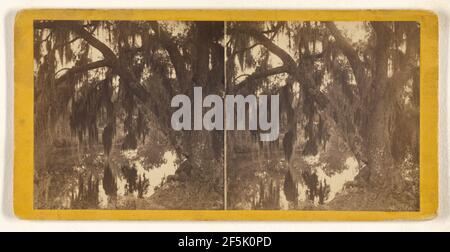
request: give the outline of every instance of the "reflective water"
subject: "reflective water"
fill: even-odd
[[[357,160],[353,157],[348,157],[344,164],[345,168],[341,172],[337,172],[331,175],[327,175],[323,168],[328,164],[319,162],[319,157],[318,155],[314,157],[306,157],[305,160],[312,168],[313,174],[315,173],[318,177],[318,181],[325,181],[329,187],[329,191],[326,199],[324,199],[324,203],[328,203],[330,201],[334,199],[337,193],[341,192],[344,187],[345,183],[353,181],[359,172],[359,168]],[[301,201],[305,201],[308,188],[305,184],[300,182],[298,185],[299,199]],[[317,196],[314,200],[314,204],[319,204],[319,199]]]
[[[85,209],[106,208],[111,209],[120,208],[134,200],[150,198],[159,187],[164,184],[168,176],[175,174],[178,166],[176,155],[172,150],[164,152],[162,160],[157,166],[146,163],[143,158],[139,156],[137,150],[118,151],[108,163],[102,151],[97,150],[80,156],[72,149],[57,150],[48,160],[45,173],[40,174],[41,178],[37,193],[40,201],[45,203],[39,208],[70,209]],[[57,182],[64,181],[64,183]]]
[[[282,209],[286,210],[293,209],[307,209],[320,206],[325,205],[334,199],[337,195],[345,190],[345,184],[354,180],[359,172],[359,166],[357,161],[352,155],[344,159],[342,166],[335,170],[330,170],[328,163],[321,161],[320,156],[312,156],[302,157],[301,160],[295,160],[290,168],[283,158],[277,162],[272,162],[262,163],[261,167],[256,168],[256,185],[250,179],[243,181],[240,190],[249,192],[247,193],[234,192],[232,197],[241,198],[237,200],[232,198],[234,205],[232,208],[241,209]],[[250,205],[244,202],[249,195],[251,199]],[[250,165],[246,168],[252,169]],[[333,164],[336,166],[340,164]]]

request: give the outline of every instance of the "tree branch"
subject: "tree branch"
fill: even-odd
[[[241,94],[248,94],[252,93],[256,90],[257,86],[255,84],[255,80],[268,77],[270,76],[288,72],[289,68],[285,66],[279,66],[281,67],[277,67],[261,72],[256,72],[250,75],[241,82],[235,86],[236,93]]]
[[[73,31],[75,32],[82,38],[92,46],[101,52],[104,57],[104,58],[116,61],[118,59],[117,58],[114,52],[109,47],[94,36],[89,32],[82,26],[72,22],[70,22]]]
[[[270,39],[268,38],[264,35],[257,31],[253,29],[237,29],[238,32],[243,33],[245,32],[251,36],[264,46],[271,52],[280,58],[284,64],[288,67],[295,67],[296,65],[295,60],[284,50],[277,45]]]
[[[259,45],[261,45],[260,43],[256,43],[251,46],[244,48],[240,50],[234,51],[232,54],[232,56],[235,56],[241,53],[243,53],[248,50],[250,50]]]
[[[270,39],[256,30],[252,29],[240,29],[238,28],[234,31],[241,33],[247,33],[265,47],[272,53],[279,57],[283,61],[283,66],[268,70],[262,73],[257,73],[251,78],[249,77],[238,85],[240,86],[238,90],[244,91],[250,91],[256,89],[251,85],[247,90],[243,89],[245,85],[251,84],[255,78],[263,78],[272,75],[285,72],[290,74],[302,85],[308,88],[309,92],[320,106],[324,107],[327,102],[326,96],[321,92],[316,84],[314,79],[311,75],[311,73],[307,73],[298,68],[297,64],[293,58],[284,50],[277,45]]]
[[[348,60],[353,71],[357,84],[360,85],[364,83],[365,77],[365,70],[363,66],[363,62],[360,59],[358,53],[348,41],[344,37],[333,22],[325,22],[326,26],[331,33],[335,39],[337,45]]]
[[[139,98],[144,104],[149,99],[149,95],[147,91],[143,86],[139,84],[132,72],[127,69],[127,67],[122,65],[119,61],[114,52],[109,47],[94,36],[89,32],[82,26],[71,22],[73,30],[86,41],[92,46],[101,52],[105,59],[109,60],[112,68],[120,77],[123,81],[123,83],[129,87],[135,96]]]
[[[236,86],[237,93],[252,93],[257,88],[254,83],[254,79],[255,80],[282,73],[288,73],[296,70],[296,64],[294,60],[288,53],[278,46],[270,39],[261,33],[253,29],[247,29],[237,28],[233,31],[239,33],[244,33],[248,34],[254,38],[258,42],[255,44],[259,44],[265,47],[271,52],[280,58],[283,62],[283,66],[278,67],[267,70],[262,72],[258,72],[254,73],[248,77]]]
[[[150,24],[151,27],[156,34],[156,36],[163,47],[168,53],[172,63],[174,67],[177,78],[182,86],[186,87],[188,84],[188,80],[187,73],[186,64],[185,60],[178,49],[178,46],[173,41],[169,33],[161,27],[157,21],[151,21]]]
[[[111,61],[107,60],[98,60],[100,61],[93,62],[83,65],[79,66],[75,66],[67,70],[65,73],[55,80],[56,85],[61,83],[71,78],[75,75],[79,73],[99,68],[103,67],[107,67],[110,66]]]
[[[71,21],[47,21],[43,22],[34,22],[34,29],[59,29],[66,28],[70,29],[76,33],[87,42],[92,46],[97,49],[102,53],[105,58],[112,60],[116,59],[114,52],[105,44],[99,40],[88,31],[79,22]]]
[[[58,29],[65,28],[70,29],[90,45],[100,51],[104,57],[104,61],[100,61],[77,67],[69,71],[58,79],[57,82],[61,82],[72,76],[72,74],[104,66],[110,66],[118,76],[119,75],[124,84],[128,86],[135,96],[145,103],[150,97],[148,92],[138,81],[132,72],[128,68],[127,66],[123,66],[111,48],[98,39],[79,22],[73,21],[47,21],[43,22],[35,22],[34,25],[35,29]]]

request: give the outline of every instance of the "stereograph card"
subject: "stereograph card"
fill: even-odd
[[[15,26],[15,102],[14,205],[16,215],[26,219],[208,220],[365,220],[428,219],[436,215],[438,203],[438,20],[434,14],[426,11],[331,11],[176,10],[62,10],[24,10],[17,14]]]

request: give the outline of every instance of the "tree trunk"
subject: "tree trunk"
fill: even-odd
[[[369,126],[367,130],[366,143],[369,172],[369,181],[375,183],[375,185],[385,185],[393,175],[393,164],[394,166],[393,157],[391,151],[391,137],[389,127],[389,123],[392,111],[392,107],[390,106],[389,97],[382,97],[376,104],[374,109],[369,117]]]
[[[390,35],[388,28],[384,24],[377,22],[371,22],[377,36],[377,44],[375,50],[377,53],[375,60],[376,68],[374,78],[372,85],[372,92],[366,113],[368,113],[368,121],[365,135],[369,173],[368,180],[378,186],[387,187],[391,187],[394,183],[395,178],[398,177],[394,173],[394,162],[391,150],[391,139],[390,129],[391,119],[394,112],[393,106],[395,101],[394,90],[392,87],[393,83],[389,82],[388,73],[388,55]]]

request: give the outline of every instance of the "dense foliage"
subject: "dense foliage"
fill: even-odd
[[[342,148],[348,148],[357,160],[361,169],[359,177],[361,186],[373,187],[391,196],[403,191],[413,191],[412,201],[417,202],[418,193],[419,135],[419,56],[420,28],[417,22],[356,22],[352,23],[326,22],[229,22],[227,28],[227,92],[238,94],[280,94],[282,121],[282,147],[287,161],[291,162],[294,150],[299,149],[302,156],[317,155],[321,150],[325,150],[332,136],[343,139]],[[239,136],[230,142],[230,149],[238,148]],[[405,165],[409,172],[414,171],[415,175],[405,175]],[[289,173],[285,179],[291,178]],[[320,184],[316,182],[318,191]]]

